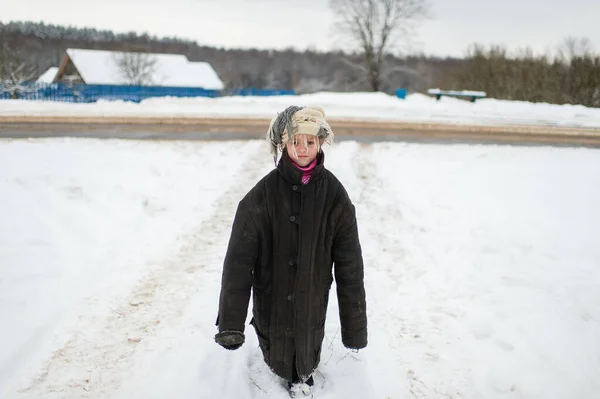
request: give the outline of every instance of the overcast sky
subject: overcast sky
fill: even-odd
[[[340,40],[334,38],[332,26],[333,17],[325,0],[97,0],[0,0],[0,21],[23,20],[43,21],[47,23],[92,27],[120,32],[135,31],[161,36],[174,36],[196,40],[199,44],[226,47],[286,48],[292,46],[298,49],[313,48],[327,50],[340,45]],[[431,55],[463,55],[468,46],[475,42],[486,44],[502,44],[513,50],[528,46],[539,52],[554,48],[567,36],[588,37],[596,50],[600,51],[600,0],[430,0],[433,17],[422,24],[412,46],[415,51]]]

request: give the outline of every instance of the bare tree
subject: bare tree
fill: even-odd
[[[364,72],[372,90],[379,91],[385,78],[385,55],[396,49],[412,35],[416,22],[429,15],[429,5],[428,0],[330,0],[330,6],[335,16],[335,28],[342,34],[347,36],[355,46],[359,48],[362,54],[365,65]]]
[[[151,54],[138,52],[124,52],[115,55],[115,62],[121,76],[127,84],[137,86],[146,86],[156,84],[155,77],[157,66],[157,60],[155,56]]]
[[[557,47],[557,58],[566,64],[569,64],[574,58],[589,55],[592,53],[592,44],[589,38],[584,37],[580,38],[570,36],[564,39],[562,43]]]
[[[9,47],[7,43],[3,41],[0,44],[0,93],[10,93],[11,98],[16,99],[21,92],[26,92],[34,89],[25,84],[34,79],[36,72],[36,68],[23,62],[22,62],[18,53]]]

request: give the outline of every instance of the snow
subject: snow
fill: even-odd
[[[35,81],[38,83],[52,83],[57,73],[59,68],[57,67],[50,67]]]
[[[600,248],[597,244],[597,227],[600,223],[600,151],[595,149],[383,143],[364,144],[348,141],[326,148],[326,164],[344,184],[356,206],[364,255],[369,326],[369,346],[355,355],[341,346],[335,294],[330,304],[321,364],[315,376],[315,398],[595,398],[600,388],[597,372],[600,368]],[[223,351],[213,340],[222,263],[237,202],[273,165],[262,141],[202,142],[162,142],[80,139],[0,140],[0,292],[0,397],[10,399],[35,398],[287,398],[283,383],[264,366],[253,329],[247,328],[247,342],[236,352]]]
[[[13,116],[74,116],[117,117],[164,117],[169,118],[226,117],[271,118],[290,104],[304,105],[318,105],[324,108],[329,118],[350,120],[481,125],[521,125],[554,126],[574,128],[600,128],[600,109],[574,105],[560,105],[499,100],[487,98],[474,103],[454,98],[442,97],[440,101],[423,94],[410,94],[405,100],[383,93],[341,93],[321,92],[307,95],[262,97],[242,96],[231,96],[216,98],[153,98],[143,101],[139,104],[121,101],[100,101],[90,104],[16,100],[0,100],[0,117]]]
[[[185,87],[199,87],[212,90],[220,90],[224,87],[222,82],[210,64],[203,62],[189,62],[185,55],[171,54],[145,53],[156,61],[151,85],[160,86]],[[68,49],[67,53],[82,77],[87,84],[112,85],[128,84],[120,72],[116,62],[119,56],[127,53],[99,50],[75,49]]]
[[[174,85],[181,86],[185,86],[187,82],[202,81],[202,87],[211,90],[224,90],[224,85],[214,69],[208,62],[188,62],[185,68],[178,72],[175,76],[177,80],[174,81]]]

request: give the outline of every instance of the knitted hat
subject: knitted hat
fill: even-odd
[[[266,137],[271,146],[271,152],[275,161],[277,160],[278,150],[282,152],[291,136],[298,135],[307,135],[314,136],[330,144],[333,142],[334,134],[329,125],[325,119],[325,111],[319,107],[308,107],[290,106],[275,117],[271,121]]]

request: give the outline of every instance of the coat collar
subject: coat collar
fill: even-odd
[[[284,178],[293,184],[302,184],[302,172],[294,166],[286,151],[284,151],[278,164],[277,167],[278,170]],[[308,185],[322,177],[324,168],[324,153],[320,151],[317,155],[317,164],[312,175]]]

